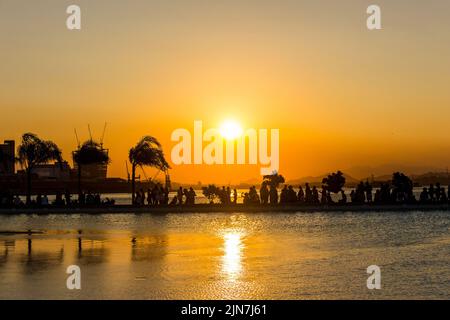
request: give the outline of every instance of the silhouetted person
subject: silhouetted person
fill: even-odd
[[[181,205],[183,204],[183,188],[180,186],[177,192],[177,196],[178,204]]]
[[[269,191],[267,187],[267,183],[268,182],[264,181],[261,186],[260,191],[261,203],[264,204],[268,204],[269,200]]]
[[[381,194],[380,189],[377,189],[375,192],[374,198],[374,202],[378,204],[381,203]]]
[[[146,199],[147,199],[147,203],[149,206],[153,205],[152,194],[152,189],[148,188],[147,190],[147,194]]]
[[[317,204],[319,203],[319,196],[317,188],[314,186],[312,189],[312,203]]]
[[[150,201],[151,205],[157,205],[158,191],[156,185],[154,185],[151,190],[150,195]]]
[[[429,203],[429,194],[427,188],[424,187],[420,195],[420,201],[422,204],[426,204]]]
[[[139,190],[136,194],[135,199],[135,205],[136,205],[140,206],[142,202],[142,197],[143,197],[141,192]],[[89,195],[88,193],[87,199],[87,203],[90,204]]]
[[[64,201],[62,195],[63,194],[59,191],[57,191],[56,194],[55,200],[55,204],[58,206],[62,206],[64,205]]]
[[[350,194],[351,203],[355,203],[357,202],[356,197],[356,193],[353,189]]]
[[[341,190],[341,199],[339,201],[340,204],[346,204],[347,202],[347,197],[344,191],[345,190]]]
[[[236,189],[234,189],[233,192],[233,203],[236,204],[237,204],[237,202],[238,194]]]
[[[321,198],[320,200],[321,204],[325,205],[326,203],[327,205],[327,192],[325,186],[322,186],[321,194]]]
[[[169,205],[174,206],[172,205],[177,205],[177,200],[178,202],[177,195],[175,195],[170,202]]]
[[[255,205],[258,204],[260,204],[260,199],[255,186],[252,186],[249,191],[249,193],[248,195],[251,203]]]
[[[297,200],[297,195],[292,185],[289,185],[288,190],[287,199],[289,203],[295,203]]]
[[[168,188],[166,186],[163,190],[163,204],[166,205],[169,203],[169,194],[170,192]],[[194,197],[195,199],[195,194]]]
[[[429,198],[432,203],[435,199],[435,191],[434,186],[435,185],[431,184],[428,190]]]
[[[41,200],[41,205],[45,207],[49,205],[49,201],[47,196],[45,193]]]
[[[327,198],[327,203],[329,204],[333,204],[334,202],[331,196],[331,194],[328,190],[326,194]]]
[[[278,192],[275,186],[271,185],[270,188],[269,192],[269,196],[270,204],[273,205],[274,205],[278,204]]]
[[[287,202],[288,196],[288,192],[287,187],[285,184],[280,194],[280,204],[286,204]]]
[[[231,202],[231,188],[228,186],[226,190],[226,194],[227,198],[226,197],[227,201],[227,204],[230,204]]]
[[[101,199],[100,194],[96,193],[94,196],[94,204],[98,206],[99,205],[101,205]],[[145,203],[141,204],[144,205],[144,204]],[[144,199],[145,201],[145,198]]]
[[[246,205],[250,204],[250,200],[249,193],[245,192],[247,193],[244,193],[243,200],[243,204]]]
[[[358,203],[360,204],[365,202],[366,200],[366,188],[365,184],[361,181],[357,186],[355,191],[354,194],[354,199],[352,199],[352,202]]]
[[[391,201],[390,187],[389,184],[383,183],[385,184],[382,184],[380,189],[381,197],[381,203],[386,204],[390,203]]]
[[[219,199],[222,204],[227,204],[227,195],[226,191],[225,186],[222,186],[222,190],[221,188],[219,195]]]
[[[189,193],[188,189],[184,188],[183,190],[183,194],[185,197],[185,205],[189,205],[190,204],[189,201],[190,201],[189,197]]]
[[[436,183],[436,202],[440,203],[438,202],[440,202],[441,194],[441,188],[440,183]]]
[[[445,188],[441,188],[441,194],[440,199],[441,203],[445,204],[446,202],[447,204],[448,200]]]
[[[308,183],[306,183],[305,186],[305,201],[307,204],[311,204],[313,203],[313,199],[312,192]]]
[[[13,204],[16,207],[21,207],[25,204],[24,203],[17,194],[15,197],[14,195]]]
[[[190,205],[194,205],[195,204],[195,200],[196,194],[193,188],[191,186],[188,192],[188,197],[186,201],[186,203]]]
[[[365,186],[366,198],[368,203],[372,203],[372,188],[371,184],[367,181],[366,180]]]
[[[65,202],[66,206],[70,206],[71,204],[71,195],[69,190],[67,188],[65,191]]]
[[[85,205],[86,203],[86,195],[83,191],[79,194],[78,199],[79,205]]]
[[[143,189],[140,189],[141,196],[140,197],[140,206],[144,206],[145,204],[145,200],[146,198],[145,193]]]
[[[299,186],[299,190],[297,196],[297,198],[298,202],[303,203],[305,202],[305,194],[303,190],[302,186]]]
[[[86,197],[86,204],[91,205],[94,203],[94,198],[93,194],[89,191],[88,190]],[[139,198],[141,196],[140,192],[139,194]]]

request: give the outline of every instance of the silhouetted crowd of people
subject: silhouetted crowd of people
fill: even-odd
[[[243,204],[261,204],[265,205],[269,204],[273,205],[280,204],[291,204],[295,203],[310,204],[312,205],[317,204],[331,202],[331,197],[329,192],[327,192],[325,187],[322,188],[322,192],[320,193],[316,186],[311,187],[307,182],[304,189],[301,185],[297,191],[295,191],[292,185],[284,185],[280,193],[279,193],[277,188],[273,185],[269,185],[267,182],[263,182],[258,195],[255,186],[251,187],[248,193],[244,193],[244,197]]]
[[[445,204],[449,202],[450,196],[450,186],[447,190],[438,183],[427,188],[423,188],[421,193],[419,199],[415,197],[412,186],[404,188],[396,186],[392,187],[388,183],[383,184],[373,192],[374,187],[368,182],[360,182],[350,193],[350,203],[343,189],[339,193],[334,201],[329,190],[324,185],[320,190],[315,186],[310,186],[307,182],[304,187],[299,186],[298,191],[294,190],[293,185],[284,185],[279,195],[275,187],[268,188],[266,184],[262,184],[259,195],[254,186],[249,189],[249,192],[244,193],[243,200],[243,204],[291,204],[295,203],[308,205],[345,204],[349,203],[356,204],[441,204]]]
[[[250,187],[248,192],[242,193],[243,203],[247,205],[260,205],[294,204],[317,205],[340,204],[413,204],[447,204],[450,198],[449,192],[438,183],[427,188],[424,187],[419,199],[414,196],[412,184],[401,184],[392,186],[387,183],[383,184],[373,192],[374,188],[368,181],[364,182],[360,182],[349,194],[350,202],[344,190],[342,190],[333,199],[332,194],[324,184],[320,189],[315,186],[311,187],[308,182],[303,186],[300,185],[297,192],[292,185],[284,185],[280,193],[276,187],[265,182],[263,182],[258,194],[255,186]],[[234,188],[234,200],[231,202],[231,189],[223,187],[222,195],[218,195],[221,204],[237,203],[237,192]]]
[[[449,186],[447,194],[444,187],[441,187],[439,183],[434,184],[436,185],[431,184],[429,188],[424,187],[420,195],[420,202],[425,204],[432,203],[448,203],[448,202],[450,198],[450,186]]]
[[[294,204],[315,205],[352,204],[444,204],[449,203],[450,196],[448,188],[443,187],[438,183],[423,188],[417,200],[414,194],[412,184],[407,180],[400,180],[395,184],[384,183],[374,191],[373,187],[368,181],[359,183],[349,194],[349,200],[343,189],[333,195],[324,184],[320,189],[307,183],[303,186],[299,186],[296,191],[292,185],[284,185],[280,191],[276,186],[264,180],[258,192],[255,186],[250,187],[248,191],[239,195],[238,191],[229,187],[216,188],[214,192],[222,205],[237,204],[240,196],[244,205],[277,205]],[[0,192],[0,207],[23,207],[28,206],[37,207],[46,207],[53,206],[62,207],[115,205],[115,200],[107,198],[102,200],[99,193],[81,192],[76,199],[72,199],[72,195],[68,189],[63,193],[57,192],[54,200],[50,201],[47,194],[38,194],[27,206],[21,197],[6,191]],[[197,194],[192,187],[188,188],[179,187],[173,198],[169,198],[170,190],[157,183],[146,191],[142,189],[135,193],[134,206],[153,206],[170,205],[174,206],[187,205],[192,205],[196,203]]]
[[[72,201],[70,192],[67,190],[64,195],[64,201],[62,198],[57,192],[56,199],[57,204],[69,206],[72,205],[89,206],[114,205],[116,201],[107,197],[102,200],[99,193],[91,193],[89,190],[87,193],[81,192],[78,197],[78,201],[76,200]]]
[[[72,195],[68,189],[64,193],[60,192],[56,192],[54,200],[50,201],[47,194],[38,193],[35,198],[31,200],[29,204],[22,200],[19,195],[14,195],[9,192],[4,192],[0,193],[0,207],[26,207],[43,208],[52,206],[55,207],[65,207],[88,206],[115,205],[115,200],[107,197],[102,200],[99,193],[84,192],[84,191],[79,194],[77,199],[72,199]]]
[[[139,206],[143,206],[147,205],[152,206],[163,205],[167,205],[169,202],[169,190],[158,183],[152,187],[148,188],[147,193],[142,189],[137,192],[134,197],[134,205]]]
[[[192,187],[188,189],[180,187],[177,191],[177,193],[172,200],[171,199],[170,205],[191,205],[195,204],[195,197],[197,196],[196,193]]]

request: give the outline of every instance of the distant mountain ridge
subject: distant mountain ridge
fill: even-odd
[[[418,166],[398,164],[394,164],[385,164],[377,166],[356,166],[341,170],[345,173],[360,180],[364,180],[368,177],[372,177],[373,176],[378,177],[387,176],[391,176],[393,172],[402,172],[409,176],[416,175],[422,175],[431,172],[442,172],[446,169],[442,167],[426,166]]]
[[[346,170],[340,170],[343,172],[346,179],[346,186],[353,187],[361,181],[374,181],[379,183],[391,181],[393,172],[400,172],[404,173],[410,177],[416,185],[428,185],[432,183],[440,183],[443,185],[450,185],[450,175],[448,172],[441,169],[430,170],[431,167],[409,166],[397,166],[397,169],[393,164],[374,167],[353,167]],[[321,185],[324,178],[328,176],[331,172],[316,176],[308,176],[291,179],[285,176],[287,184],[295,186],[302,185],[309,183],[312,185]],[[251,186],[259,186],[262,181],[262,177],[260,178],[251,178],[236,184],[230,185],[237,188],[247,188]],[[199,184],[180,184],[175,182],[173,184],[178,186],[180,185],[187,186],[199,187]]]
[[[450,185],[450,176],[449,172],[426,172],[428,173],[416,174],[410,174],[406,173],[412,180],[416,185],[428,185],[438,183],[442,185]],[[347,174],[343,170],[344,176],[346,179],[346,186],[353,186],[357,184],[362,181],[389,182],[392,178],[392,174],[399,171],[393,171],[392,173],[378,176],[367,176],[361,179],[357,179]],[[329,175],[327,174],[317,176],[309,176],[297,179],[287,180],[287,184],[298,185],[307,183],[314,184],[321,184],[323,179]]]
[[[309,176],[291,180],[287,180],[286,184],[297,185],[302,185],[306,183],[315,184],[322,184],[323,179],[327,177],[330,173],[329,173],[318,176]],[[351,184],[351,185],[359,183],[360,180],[356,179],[349,175],[344,172],[343,172],[346,180],[346,184]]]

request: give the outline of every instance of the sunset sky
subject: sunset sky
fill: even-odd
[[[76,146],[74,127],[83,141],[88,138],[87,124],[91,125],[94,138],[100,138],[104,123],[109,123],[104,141],[112,159],[108,176],[126,177],[125,162],[129,148],[143,135],[153,135],[161,141],[168,158],[175,143],[170,141],[171,132],[179,127],[193,130],[193,120],[202,120],[206,128],[217,127],[227,118],[235,119],[245,128],[280,129],[280,172],[290,178],[321,174],[334,170],[360,166],[375,166],[392,163],[444,168],[450,165],[450,40],[450,2],[446,0],[416,1],[412,0],[376,1],[352,0],[145,0],[48,1],[0,0],[0,139],[19,139],[23,132],[34,132],[43,138],[53,140],[63,149],[65,158],[70,160],[70,153]],[[171,180],[183,182],[237,182],[258,177],[260,166],[192,166],[173,166]],[[373,2],[381,6],[383,30],[369,31],[366,27],[366,8]],[[66,27],[66,7],[71,4],[80,5],[82,12],[82,30],[69,32]]]

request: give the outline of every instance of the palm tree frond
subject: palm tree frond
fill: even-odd
[[[164,171],[170,168],[168,163],[165,158],[161,145],[157,139],[151,136],[145,136],[139,140],[135,147],[131,148],[129,152],[129,158],[130,162],[136,166],[149,166],[157,168]]]

